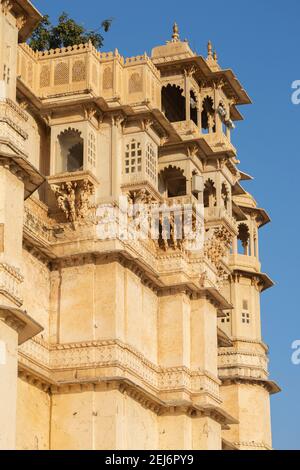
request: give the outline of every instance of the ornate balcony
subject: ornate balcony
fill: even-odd
[[[210,225],[217,225],[221,221],[225,222],[226,225],[229,226],[234,233],[237,233],[237,225],[235,220],[228,212],[225,207],[209,207],[204,209],[204,215],[206,223]]]
[[[239,254],[231,254],[229,259],[230,267],[234,270],[244,270],[254,272],[260,272],[261,270],[261,264],[256,257]]]
[[[211,148],[213,152],[228,152],[234,155],[235,156],[237,152],[235,147],[233,146],[228,138],[225,134],[221,132],[222,133],[217,133],[201,134],[201,136],[208,144]]]
[[[190,120],[188,121],[173,122],[172,124],[175,129],[182,138],[184,140],[191,140],[189,139],[200,137],[200,133],[199,129],[194,122],[194,121]]]

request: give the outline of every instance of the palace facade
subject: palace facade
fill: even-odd
[[[237,152],[231,141],[236,122],[243,119],[238,107],[252,102],[232,71],[221,67],[209,41],[206,57],[199,56],[180,38],[177,24],[167,44],[153,48],[151,55],[124,58],[119,52],[99,52],[90,43],[36,53],[25,43],[40,19],[40,14],[28,0],[1,0],[0,19],[0,421],[0,449],[225,449],[256,450],[271,449],[270,395],[280,390],[268,376],[268,349],[261,337],[260,294],[274,284],[261,270],[258,245],[259,229],[269,222],[269,217],[242,186],[242,182],[252,178],[238,168]],[[120,201],[125,199],[130,207],[140,203],[152,208],[168,207],[169,231],[165,226],[164,216],[157,217],[157,237],[132,238],[119,231],[121,220],[138,225],[139,213],[123,210]],[[179,207],[187,209],[192,229],[203,237],[199,247],[191,249],[187,234],[177,238],[176,212]]]

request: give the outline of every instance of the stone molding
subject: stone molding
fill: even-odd
[[[23,277],[18,269],[6,263],[0,263],[0,292],[10,300],[12,300],[18,307],[22,305],[23,301],[20,290],[20,287],[24,280]]]
[[[67,371],[77,371],[77,382],[79,378],[79,369],[82,380],[89,375],[88,370],[96,371],[96,377],[117,376],[120,372],[133,381],[157,394],[174,392],[182,390],[189,394],[207,394],[219,403],[219,387],[221,382],[207,371],[193,370],[183,366],[171,368],[164,368],[154,364],[132,347],[118,340],[108,340],[87,342],[49,345],[38,337],[20,347],[20,364],[35,362],[48,371],[48,377],[59,382],[74,376]]]

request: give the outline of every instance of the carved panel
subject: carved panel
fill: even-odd
[[[85,80],[86,78],[86,66],[84,61],[82,60],[78,60],[74,62],[72,70],[72,81],[75,82],[80,82]]]
[[[106,90],[112,89],[113,85],[113,72],[111,67],[109,66],[105,68],[103,74],[103,89]]]
[[[129,79],[129,92],[130,94],[133,93],[141,92],[142,90],[142,77],[139,73],[135,72],[133,73],[132,73]]]
[[[44,65],[41,67],[40,80],[40,87],[42,88],[49,87],[50,85],[50,66],[48,65]]]
[[[70,83],[69,82],[69,66],[67,62],[60,62],[55,66],[54,79],[54,85],[56,86],[66,84]]]

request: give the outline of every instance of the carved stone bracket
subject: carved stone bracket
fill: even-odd
[[[48,178],[48,181],[57,201],[58,208],[64,213],[66,220],[74,225],[81,221],[91,221],[93,218],[93,213],[95,216],[95,207],[93,198],[98,181],[92,176],[90,172],[78,172],[74,173],[68,173],[55,177]]]
[[[2,0],[1,2],[2,12],[3,12],[5,16],[6,15],[10,12],[13,6],[13,5],[12,1],[8,0]]]

